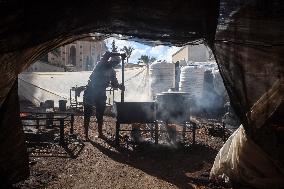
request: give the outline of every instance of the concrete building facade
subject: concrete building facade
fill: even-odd
[[[175,64],[178,60],[181,64],[185,64],[191,61],[196,62],[204,62],[214,60],[214,58],[210,49],[204,45],[202,44],[198,45],[187,45],[178,50],[177,52],[172,55],[172,60]]]
[[[93,69],[95,65],[100,59],[101,57],[107,49],[106,45],[104,41],[97,42],[91,38],[87,38],[85,39],[79,40],[64,46],[62,46],[48,53],[48,62],[53,65],[58,65],[56,66],[68,68],[74,71],[89,71]]]

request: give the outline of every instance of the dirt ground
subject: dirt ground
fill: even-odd
[[[61,147],[58,143],[58,132],[50,134],[56,137],[48,141],[43,136],[44,141],[35,143],[31,142],[28,143],[28,148],[30,159],[30,177],[24,181],[15,185],[15,187],[24,189],[31,188],[101,188],[190,188],[231,188],[224,184],[218,185],[209,181],[209,173],[215,157],[223,142],[222,135],[219,131],[221,126],[218,122],[211,120],[198,119],[198,126],[195,145],[191,144],[191,133],[186,133],[189,140],[185,143],[179,143],[175,144],[160,141],[159,145],[155,145],[150,141],[137,145],[132,144],[128,138],[129,132],[122,133],[122,140],[119,148],[114,146],[115,119],[106,116],[104,130],[105,138],[101,139],[95,137],[96,133],[95,121],[92,119],[90,137],[91,141],[85,142],[83,139],[82,117],[75,117],[75,135],[68,135],[68,128],[66,128],[66,145]],[[163,139],[163,135],[159,138]]]

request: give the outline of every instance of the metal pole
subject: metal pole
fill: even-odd
[[[112,99],[112,105],[114,105],[114,94],[115,90],[113,88]]]
[[[119,146],[119,142],[120,138],[119,140],[120,136],[119,134],[120,130],[120,124],[117,120],[116,123],[116,129],[115,142],[116,145]]]
[[[77,89],[77,85],[76,84],[75,91],[75,98],[76,106],[76,110],[78,108],[77,97],[76,93]]]
[[[63,145],[64,143],[64,118],[61,118],[59,119],[60,125],[59,124],[60,129],[60,144]]]
[[[70,99],[70,108],[72,108],[72,100],[71,99],[72,95],[71,97],[72,87],[70,90],[69,101]]]
[[[70,126],[71,126],[70,129],[70,134],[73,135],[74,133],[74,115],[75,114],[71,113]]]
[[[110,106],[111,104],[111,96],[112,88],[110,88],[109,93],[109,97],[108,102]]]
[[[124,69],[125,65],[124,64],[124,58],[122,58],[122,84],[124,87]],[[124,102],[124,90],[121,90],[121,102]]]

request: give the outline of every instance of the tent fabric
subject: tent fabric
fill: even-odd
[[[67,105],[69,105],[70,99],[70,88],[75,87],[86,86],[88,82],[91,71],[83,71],[81,72],[27,72],[20,74],[18,79],[19,83],[19,96],[34,103],[35,105],[39,106],[40,102],[44,102],[47,100],[54,100],[55,107],[59,107],[58,100],[67,100]],[[139,67],[135,68],[125,68],[125,101],[144,101],[149,100],[148,90],[149,91],[148,81],[145,76],[147,71],[145,67]],[[121,69],[116,69],[116,73],[119,83],[121,83]],[[120,101],[120,91],[115,91],[114,101]],[[78,102],[83,102],[83,92],[78,98]],[[110,98],[112,103],[112,95],[107,93],[108,98]],[[74,101],[74,92],[72,92],[71,100]]]
[[[16,81],[10,91],[8,96],[0,109],[0,124],[2,132],[0,132],[0,158],[1,156],[0,163],[0,179],[1,181],[0,186],[3,186],[20,181],[29,175],[28,155],[26,149],[24,134],[20,118],[19,117],[19,108],[17,90],[18,86]]]
[[[59,46],[76,40],[76,36],[90,32],[96,32],[108,34],[115,33],[129,35],[133,39],[138,38],[142,41],[151,41],[157,44],[173,44],[182,45],[199,40],[207,41],[213,50],[232,105],[240,118],[247,134],[265,151],[271,156],[280,153],[281,149],[277,149],[271,142],[273,138],[271,133],[276,133],[272,129],[271,124],[280,125],[279,120],[281,115],[274,112],[283,112],[283,92],[274,89],[275,82],[279,80],[279,86],[283,86],[283,75],[284,13],[282,0],[219,0],[180,0],[134,1],[130,3],[125,1],[93,1],[81,2],[72,1],[57,3],[54,10],[54,3],[48,1],[28,2],[21,3],[16,0],[0,1],[0,23],[4,26],[0,33],[0,109],[9,109],[4,104],[13,85],[17,79],[17,75],[34,62],[42,55]],[[262,112],[261,117],[266,116],[260,125],[251,116],[251,112]],[[4,121],[1,125],[1,133],[7,133],[9,123]],[[264,107],[262,105],[274,108],[263,108],[269,112],[256,111],[255,107]],[[10,118],[14,118],[18,115],[10,114],[4,114]],[[14,133],[9,132],[6,137],[13,137]],[[278,96],[276,101],[268,99],[274,99],[274,94]],[[219,12],[219,19],[217,31],[216,26]],[[12,126],[18,126],[15,122]],[[20,151],[24,149],[21,145]],[[5,149],[6,145],[0,149]]]
[[[241,154],[231,153],[232,150],[236,152],[248,149],[255,150],[256,147],[265,154],[262,162],[269,162],[270,160],[277,164],[280,172],[273,174],[280,178],[280,174],[284,169],[284,155],[283,148],[284,144],[283,140],[284,134],[283,130],[284,124],[283,125],[284,79],[284,8],[284,1],[271,0],[273,1],[259,0],[242,1],[240,0],[230,1],[220,0],[220,13],[213,50],[226,88],[229,96],[231,104],[243,125],[243,131],[247,138],[253,142],[255,147],[250,146],[251,143],[234,144],[235,147],[229,145],[238,140],[237,136],[231,137],[220,151],[216,159],[222,159],[222,163],[215,163],[212,170],[217,175],[227,174],[233,182],[238,182],[259,188],[260,183],[256,180],[252,182],[245,177],[241,170],[250,170],[250,165],[254,163],[258,167],[260,172],[266,173],[265,171],[266,167],[259,162],[253,162],[258,153],[245,153]],[[254,177],[253,173],[247,173],[246,177]],[[229,163],[235,158],[235,165]],[[241,158],[246,159],[246,164],[244,165]],[[225,168],[220,164],[229,166]],[[270,185],[271,188],[278,188]]]
[[[214,50],[215,54],[226,88],[231,99],[231,103],[242,121],[247,132],[251,135],[254,129],[261,127],[255,123],[250,115],[252,106],[266,93],[271,90],[276,81],[279,81],[279,86],[283,86],[284,43],[284,5],[283,1],[273,1],[269,3],[266,1],[259,1],[253,0],[245,2],[241,1],[226,1],[224,0],[220,2],[220,16],[215,39]],[[274,109],[280,105],[279,102],[277,105],[267,104],[269,106],[276,106]],[[283,99],[283,92],[278,98]],[[270,111],[267,115],[271,115]]]

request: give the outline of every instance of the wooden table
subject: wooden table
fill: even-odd
[[[64,128],[69,122],[70,126],[70,134],[73,134],[74,132],[74,113],[72,112],[21,112],[21,117],[20,115],[23,125],[23,126],[27,126],[36,127],[38,130],[40,126],[44,126],[59,127],[60,131],[60,144],[65,144],[64,135]],[[27,124],[23,121],[36,121],[36,124]],[[42,124],[41,121],[44,121],[45,123],[46,124]],[[56,122],[59,122],[59,124],[56,124]]]

